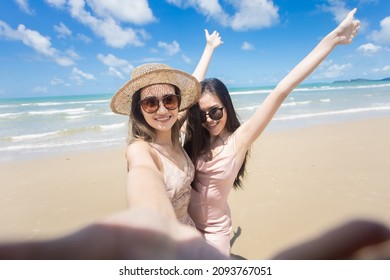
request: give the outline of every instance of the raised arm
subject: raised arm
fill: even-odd
[[[205,76],[215,48],[216,48],[223,43],[219,34],[216,30],[210,35],[207,29],[205,29],[206,45],[200,60],[192,75],[200,82],[204,79]]]
[[[207,29],[205,29],[206,45],[204,49],[203,53],[192,75],[200,82],[204,79],[214,51],[219,45],[223,44],[223,42],[218,32],[216,31],[215,31],[210,35]],[[182,127],[182,130],[184,133],[185,129],[185,123],[187,112],[187,110],[186,110],[179,113],[179,117],[180,127]]]
[[[316,68],[331,52],[337,45],[344,44],[350,44],[357,33],[361,23],[357,20],[354,20],[354,15],[356,12],[356,8],[349,12],[345,19],[340,24],[340,25],[323,38],[315,48],[298,64],[290,71],[267,97],[251,118],[242,125],[236,132],[239,137],[235,137],[240,141],[239,145],[240,152],[245,152],[254,141],[259,137],[271,120],[285,99],[293,90],[299,84],[316,69]]]

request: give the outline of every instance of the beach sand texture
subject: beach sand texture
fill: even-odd
[[[232,253],[247,259],[268,259],[279,250],[313,236],[335,225],[353,218],[371,218],[390,224],[390,117],[376,118],[302,128],[277,132],[265,132],[253,146],[248,165],[248,173],[244,181],[244,190],[233,191],[229,198],[233,219],[233,227],[235,231],[240,228],[233,244]],[[19,240],[35,240],[57,236],[67,233],[110,213],[126,208],[125,187],[126,167],[123,148],[116,148],[64,154],[23,161],[4,162],[0,163],[0,222],[2,226],[0,232],[0,241]]]

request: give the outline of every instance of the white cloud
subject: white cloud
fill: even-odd
[[[231,27],[235,30],[240,30],[259,29],[271,26],[279,21],[278,8],[274,5],[272,1],[262,0],[231,0],[237,8],[238,10],[232,18]]]
[[[380,51],[383,48],[380,46],[378,46],[371,43],[367,43],[367,44],[362,45],[358,47],[358,51],[366,55],[371,55],[376,53]]]
[[[92,39],[85,35],[80,33],[77,34],[77,39],[78,39],[83,42],[85,43],[89,43],[92,42]]]
[[[192,64],[192,60],[187,56],[183,54],[182,57],[183,61],[188,64],[191,65]]]
[[[244,41],[241,47],[242,50],[249,51],[254,50],[254,46],[248,42]]]
[[[96,79],[93,74],[86,73],[75,67],[73,67],[72,72],[70,78],[71,79],[75,81],[78,85],[82,85],[84,83],[84,79],[87,80],[94,80]]]
[[[345,1],[341,0],[328,0],[328,5],[325,5],[325,4],[320,7],[323,11],[328,12],[329,12],[334,16],[334,20],[338,23],[340,23],[346,16],[350,10],[346,6]]]
[[[176,40],[171,43],[171,44],[164,42],[158,42],[158,47],[164,49],[168,55],[173,55],[179,52],[180,52],[180,47]]]
[[[67,26],[61,22],[59,25],[54,25],[54,30],[58,33],[58,37],[61,38],[70,37],[72,35],[72,31],[67,28]]]
[[[104,64],[109,67],[108,69],[109,75],[118,77],[122,79],[129,77],[131,71],[134,67],[127,61],[123,59],[118,58],[111,54],[106,55],[108,56],[101,55],[103,54],[98,54],[97,58]]]
[[[192,7],[196,9],[200,13],[216,21],[223,26],[228,26],[235,30],[240,31],[269,27],[279,22],[278,7],[274,5],[273,1],[267,0],[230,0],[224,1],[233,7],[233,12],[230,14],[220,5],[218,0],[165,0],[169,3],[183,8]],[[227,7],[230,11],[230,7]]]
[[[110,76],[115,76],[121,79],[125,79],[124,75],[119,71],[115,68],[113,67],[109,67],[109,71],[108,72]]]
[[[45,2],[52,6],[57,8],[61,8],[66,4],[67,0],[45,0]]]
[[[18,26],[16,30],[12,29],[6,22],[0,21],[0,37],[11,40],[22,41],[24,45],[30,47],[40,54],[54,61],[62,66],[69,66],[74,64],[74,61],[69,57],[61,55],[61,52],[51,46],[50,38],[42,35],[38,32],[27,28],[21,24]]]
[[[22,36],[21,35],[17,30],[13,30],[8,24],[3,21],[0,20],[0,37],[11,40],[22,40]]]
[[[111,1],[103,0],[87,0],[88,4],[89,4],[96,14],[103,18],[109,16],[114,18],[119,21],[132,23],[135,24],[146,24],[152,22],[156,20],[153,15],[153,13],[148,4],[148,0],[109,0]]]
[[[388,46],[390,45],[390,17],[385,17],[380,23],[381,28],[382,29],[373,31],[368,37],[377,43],[382,44]]]
[[[52,79],[50,83],[52,85],[60,85],[65,84],[65,81],[59,78],[56,78],[56,77]]]
[[[349,64],[344,64],[338,65],[340,64],[336,64],[331,60],[327,60],[329,61],[325,61],[321,64],[316,72],[316,77],[327,78],[336,78],[341,76],[346,72],[352,68],[352,64],[348,63]]]
[[[153,16],[146,0],[114,0],[110,1],[100,0],[69,0],[65,1],[53,0],[44,0],[51,6],[69,11],[70,15],[81,23],[87,26],[98,36],[104,39],[105,43],[111,47],[122,48],[128,45],[137,46],[144,46],[143,42],[148,36],[144,30],[136,30],[132,28],[123,28],[120,24],[121,21],[131,22],[137,24],[145,24],[155,20]]]
[[[47,87],[43,86],[38,86],[34,88],[33,87],[33,92],[42,93],[47,93],[48,91]]]
[[[381,68],[377,68],[373,69],[373,72],[376,73],[390,73],[390,65],[386,65],[388,66],[385,66]]]
[[[27,29],[24,25],[20,24],[17,29],[17,32],[21,35],[21,39],[24,44],[28,46],[33,48],[36,52],[43,54],[49,57],[53,57],[57,54],[57,50],[51,47],[51,45],[50,38],[42,35],[38,32],[30,29]]]
[[[69,49],[64,52],[70,57],[74,59],[80,59],[79,53],[78,55],[73,49]]]
[[[32,15],[36,13],[34,11],[30,9],[29,5],[28,0],[15,0],[16,3],[23,12],[27,14]]]
[[[118,67],[128,66],[129,64],[126,60],[118,58],[111,54],[106,55],[108,56],[101,55],[103,54],[98,54],[97,58],[107,66]]]

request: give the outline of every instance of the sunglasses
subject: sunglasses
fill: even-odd
[[[212,107],[208,112],[200,111],[200,118],[202,123],[205,123],[207,120],[207,116],[213,120],[217,121],[221,119],[223,116],[223,111],[224,107]]]
[[[144,99],[139,101],[139,103],[142,108],[145,112],[150,114],[153,113],[157,112],[160,107],[160,102],[162,102],[163,106],[168,110],[174,110],[178,108],[180,104],[180,95],[173,94],[169,94],[164,96],[161,100],[154,96],[148,97]]]

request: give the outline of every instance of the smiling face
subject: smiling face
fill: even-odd
[[[205,113],[209,113],[211,109],[224,107],[218,96],[207,91],[205,91],[202,95],[198,102],[200,110],[204,112]],[[221,134],[221,132],[224,132],[225,127],[227,119],[227,115],[226,114],[225,109],[223,109],[223,115],[221,119],[219,120],[214,120],[208,115],[207,114],[206,121],[201,125],[206,129],[207,129],[211,136],[217,136]]]
[[[140,99],[142,103],[144,100],[156,98],[159,100],[159,106],[156,112],[150,113],[144,110],[143,106],[140,105],[142,114],[149,125],[157,131],[170,131],[172,127],[178,119],[178,107],[169,111],[164,105],[163,99],[165,99],[165,102],[171,102],[169,95],[170,96],[175,95],[175,87],[171,85],[167,84],[158,84],[156,85],[151,85],[146,87],[141,90],[141,94]]]

